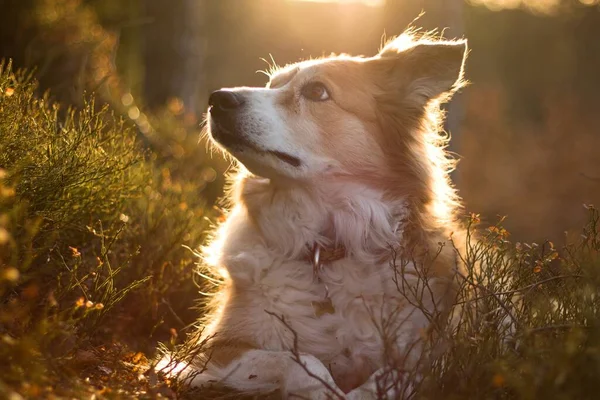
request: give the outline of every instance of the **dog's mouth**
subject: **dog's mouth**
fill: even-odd
[[[216,124],[216,129],[212,129],[212,135],[214,139],[223,146],[233,151],[239,151],[245,148],[250,149],[255,152],[265,154],[269,154],[273,155],[282,161],[294,167],[299,167],[301,164],[301,159],[284,152],[274,150],[262,149],[258,147],[253,143],[246,139],[245,137],[233,134],[228,130]]]
[[[299,167],[301,165],[301,161],[298,158],[283,152],[271,150],[267,151],[267,152],[276,156],[277,157],[281,160],[295,167]]]

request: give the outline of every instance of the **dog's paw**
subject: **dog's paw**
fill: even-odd
[[[405,399],[410,397],[413,391],[413,384],[407,373],[405,373],[392,369],[380,369],[371,375],[371,376],[364,384],[348,393],[345,398],[348,400],[386,400]]]
[[[284,397],[297,397],[317,400],[344,399],[344,394],[334,381],[330,373],[323,363],[315,357],[310,355],[302,355],[300,361],[290,370],[285,382]]]

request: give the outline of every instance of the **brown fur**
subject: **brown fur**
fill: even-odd
[[[443,119],[440,103],[448,100],[453,93],[465,84],[463,79],[466,42],[443,42],[428,34],[418,35],[412,30],[389,42],[377,57],[367,58],[340,56],[329,59],[309,61],[300,73],[296,66],[286,68],[272,76],[270,87],[277,87],[290,82],[294,83],[291,91],[310,79],[324,82],[332,92],[333,102],[316,105],[311,111],[311,118],[323,126],[321,147],[343,162],[349,172],[343,179],[359,180],[383,190],[392,198],[408,197],[412,211],[406,248],[412,250],[413,255],[437,254],[440,242],[446,242],[451,235],[459,242],[462,230],[457,221],[456,211],[460,209],[460,201],[448,178],[448,174],[456,165],[444,150],[449,137],[441,132],[440,125]],[[346,114],[357,116],[367,127],[371,137],[356,145],[360,138],[335,127],[340,126]],[[449,246],[442,250],[440,258],[455,260]],[[284,104],[292,104],[288,93]],[[449,273],[448,266],[434,269],[446,269],[445,274]]]

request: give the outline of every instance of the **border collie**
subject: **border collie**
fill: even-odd
[[[441,130],[443,115],[439,106],[462,86],[467,47],[465,40],[448,41],[410,31],[388,42],[376,56],[368,57],[334,56],[301,62],[272,71],[266,88],[244,87],[218,90],[209,96],[208,131],[214,143],[241,164],[229,195],[232,206],[203,253],[202,264],[219,284],[210,310],[202,320],[202,329],[191,346],[202,350],[194,357],[171,367],[171,374],[183,374],[196,386],[215,383],[245,393],[266,393],[279,391],[284,398],[293,395],[311,399],[370,399],[400,396],[410,385],[402,376],[419,364],[436,314],[447,315],[457,289],[456,271],[459,267],[455,247],[443,244],[465,235],[456,218],[461,202],[448,178],[455,162],[444,150],[449,138]],[[163,360],[163,365],[170,363],[173,355]]]

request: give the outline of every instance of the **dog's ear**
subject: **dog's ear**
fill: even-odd
[[[450,94],[463,85],[464,66],[468,51],[466,40],[450,41],[419,41],[407,45],[406,39],[401,36],[387,44],[373,60],[378,66],[380,75],[384,74],[383,88],[392,88],[400,91],[404,99],[416,106],[424,106],[427,102],[444,94]]]

